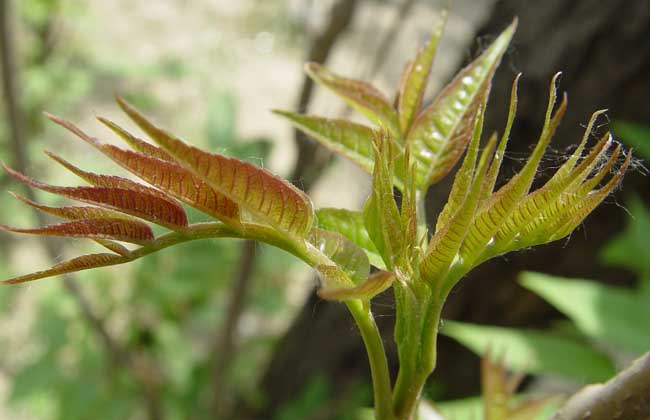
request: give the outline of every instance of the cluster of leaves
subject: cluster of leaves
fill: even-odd
[[[614,147],[610,135],[606,134],[587,155],[583,155],[594,121],[601,112],[595,113],[577,150],[543,188],[529,194],[532,181],[544,152],[566,108],[565,98],[553,115],[556,76],[551,84],[549,105],[542,133],[535,149],[522,171],[497,192],[493,192],[516,109],[516,85],[515,81],[507,126],[497,147],[495,135],[489,139],[478,159],[483,114],[491,77],[514,31],[512,24],[484,53],[468,66],[439,94],[431,105],[420,112],[420,103],[441,29],[436,30],[431,40],[406,67],[394,109],[380,92],[366,83],[337,76],[311,63],[305,68],[315,81],[330,89],[384,129],[377,130],[351,121],[279,112],[323,144],[344,155],[375,176],[373,191],[363,215],[336,209],[318,210],[319,222],[325,228],[340,231],[366,250],[375,262],[378,253],[385,267],[393,267],[402,250],[401,243],[418,244],[418,239],[407,233],[409,226],[396,227],[397,221],[407,219],[405,209],[413,213],[413,201],[420,199],[430,185],[446,174],[469,144],[468,154],[457,176],[446,207],[439,216],[434,233],[419,267],[421,276],[436,282],[452,273],[454,281],[470,268],[496,255],[563,238],[617,185],[628,163],[624,163],[616,175],[603,188],[593,191],[617,162],[621,148]],[[369,216],[370,211],[380,199],[390,193],[392,186],[399,188],[404,196],[401,218],[396,204],[382,203],[383,214]],[[388,146],[371,146],[377,137],[389,138]],[[601,159],[611,153],[604,166]],[[368,218],[384,217],[374,223]],[[364,227],[373,242],[368,243]],[[376,161],[383,161],[386,167],[378,166]]]
[[[120,341],[135,353],[147,355],[160,364],[156,375],[165,412],[172,417],[182,417],[185,413],[199,411],[209,419],[211,373],[213,361],[212,342],[224,319],[224,311],[217,311],[228,293],[237,259],[238,243],[233,241],[197,241],[175,246],[172,259],[169,251],[153,255],[121,270],[79,273],[79,280],[93,280],[90,291],[99,296],[98,307],[108,320],[126,318],[126,324],[116,332]],[[85,327],[73,301],[56,283],[40,285],[38,294],[30,293],[36,315],[27,345],[36,349],[21,356],[6,354],[1,363],[12,367],[10,401],[15,408],[37,418],[84,419],[100,411],[105,419],[126,419],[141,410],[140,389],[131,372],[118,369],[107,375],[105,353],[96,342],[96,337]],[[236,110],[231,95],[219,94],[211,101],[205,131],[206,143],[230,156],[257,162],[268,157],[271,141],[262,138],[242,139],[237,137],[234,125]],[[264,276],[265,282],[255,282],[249,297],[251,315],[269,317],[287,309],[284,296],[285,276],[292,260],[280,250],[261,245],[253,276]],[[244,398],[253,398],[260,361],[273,343],[273,335],[257,334],[240,342],[241,354],[233,359],[235,366],[229,373],[231,394]],[[2,288],[3,310],[14,311],[9,299],[19,289]],[[128,289],[116,294],[116,280],[125,276],[134,278]],[[188,217],[197,220],[209,220],[208,216],[188,208]],[[19,339],[13,337],[5,346],[15,346]]]
[[[636,199],[629,207],[633,217],[626,231],[611,241],[603,250],[602,257],[603,262],[628,268],[637,274],[639,282],[636,289],[605,285],[591,280],[564,278],[538,273],[523,273],[520,278],[520,284],[546,300],[570,320],[570,324],[560,323],[556,328],[546,332],[530,330],[488,326],[446,321],[441,333],[450,336],[484,358],[490,358],[489,353],[498,354],[508,368],[527,373],[560,376],[579,383],[605,382],[616,373],[614,358],[636,358],[650,349],[650,340],[646,332],[650,316],[648,308],[650,284],[647,275],[650,269],[646,259],[638,258],[632,250],[637,250],[650,232],[650,212]],[[441,410],[448,418],[465,418],[467,413],[479,412],[480,399],[471,398],[440,404]],[[540,418],[549,418],[550,413]]]
[[[384,128],[378,131],[352,122],[281,113],[319,140],[348,156],[374,174],[373,191],[362,214],[340,210],[320,210],[321,227],[313,227],[316,216],[308,196],[287,182],[254,165],[193,147],[155,125],[120,97],[119,106],[158,146],[146,142],[106,118],[98,119],[134,149],[123,149],[90,136],[68,121],[49,115],[52,119],[154,188],[120,177],[94,174],[80,169],[49,151],[48,156],[93,186],[61,187],[44,184],[6,167],[7,173],[32,187],[94,205],[86,207],[47,207],[16,195],[28,205],[71,221],[34,229],[2,228],[20,233],[91,238],[113,253],[91,254],[58,264],[51,269],[11,279],[6,283],[19,283],[62,273],[128,262],[177,243],[209,236],[246,237],[268,242],[303,258],[323,275],[323,296],[338,299],[369,298],[388,287],[394,276],[384,274],[369,276],[368,255],[379,254],[383,268],[410,278],[416,273],[444,294],[470,268],[492,256],[565,237],[619,182],[629,162],[629,157],[614,177],[600,189],[592,191],[617,162],[619,146],[599,171],[590,177],[612,144],[608,133],[583,157],[590,129],[598,113],[594,114],[580,146],[544,187],[528,193],[541,158],[565,110],[567,100],[563,100],[555,114],[555,77],[551,85],[549,104],[541,136],[525,167],[496,193],[493,192],[516,109],[516,80],[513,89],[508,124],[498,145],[494,134],[478,157],[484,110],[491,77],[514,31],[515,23],[502,33],[488,49],[458,74],[429,107],[420,110],[425,85],[443,22],[429,42],[406,67],[394,110],[380,92],[364,82],[342,78],[310,63],[306,68],[313,79],[343,97],[346,101]],[[469,150],[456,178],[447,204],[439,216],[434,234],[422,254],[417,232],[417,203],[428,187],[450,170],[465,148]],[[176,199],[222,222],[190,224],[185,211]],[[156,237],[145,221],[170,229],[170,233]],[[400,210],[391,193],[394,185],[402,190],[403,200]],[[141,246],[131,251],[117,242],[125,242]]]
[[[650,232],[650,215],[639,199],[630,200],[629,209],[631,216],[627,229],[606,245],[601,254],[602,263],[626,268],[638,275],[638,283],[635,289],[606,285],[591,280],[563,278],[539,273],[522,273],[519,284],[541,297],[561,312],[571,321],[571,325],[562,325],[554,331],[546,332],[465,324],[454,322],[447,323],[442,331],[482,356],[491,349],[500,353],[506,360],[509,367],[530,373],[559,375],[582,382],[605,381],[614,375],[615,369],[612,356],[636,357],[650,349],[650,340],[645,331],[650,319],[648,304],[650,297],[650,266],[647,258],[639,257],[639,252],[643,252],[647,236]],[[650,153],[645,153],[643,147],[649,137],[643,126],[626,123],[616,123],[616,130],[625,142],[637,147],[643,157],[650,158]],[[570,359],[566,354],[575,354]],[[569,358],[572,364],[564,363]]]

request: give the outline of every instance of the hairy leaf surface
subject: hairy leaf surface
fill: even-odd
[[[123,219],[129,221],[136,221],[138,220],[122,213],[108,209],[97,207],[76,206],[54,207],[46,206],[28,199],[16,193],[10,192],[15,198],[36,209],[45,213],[72,220],[85,219],[98,219],[102,218]],[[130,251],[122,245],[107,239],[95,238],[95,242],[120,255],[129,255]]]
[[[129,261],[128,257],[105,253],[91,254],[78,257],[69,260],[55,265],[49,269],[5,280],[0,283],[4,284],[17,284],[44,278],[101,267],[109,266],[123,263]]]
[[[172,200],[163,198],[158,195],[153,195],[140,190],[134,190],[126,187],[119,181],[114,185],[123,185],[119,187],[62,187],[49,185],[32,179],[5,166],[5,170],[8,174],[31,187],[79,201],[109,208],[135,216],[172,229],[184,228],[188,225],[187,217],[182,207]],[[103,180],[108,180],[114,177],[107,177]]]
[[[461,255],[468,260],[472,260],[489,242],[508,216],[515,211],[529,191],[540,162],[549,143],[566,109],[566,94],[554,115],[552,113],[556,98],[556,83],[559,73],[552,79],[545,122],[539,139],[531,155],[520,172],[518,173],[492,197],[486,200],[476,216],[470,228],[466,239],[461,250]]]
[[[456,259],[458,251],[463,243],[477,207],[483,181],[488,163],[488,158],[494,149],[495,140],[493,136],[481,155],[478,165],[476,165],[479,150],[479,146],[483,123],[483,113],[482,108],[476,117],[472,139],[462,166],[457,175],[454,183],[464,184],[464,190],[461,203],[448,202],[441,215],[452,214],[447,221],[443,223],[441,228],[437,230],[430,242],[425,255],[420,264],[420,271],[424,279],[429,282],[435,282],[436,286],[441,286],[444,279],[449,269]]]
[[[174,158],[162,149],[139,138],[133,135],[114,122],[102,117],[97,117],[98,120],[109,128],[128,144],[136,151],[148,156],[159,159],[164,161],[175,162]],[[69,129],[77,135],[82,138],[86,137],[84,133],[68,122],[52,115],[48,115],[52,120]]]
[[[87,135],[73,124],[60,118],[50,116],[54,121],[66,128],[97,149],[124,168],[156,187],[182,201],[218,219],[237,224],[239,220],[239,209],[236,203],[227,198],[211,187],[201,178],[197,177],[193,173],[174,162],[147,155],[122,149],[112,145],[103,143],[98,140]],[[166,153],[159,148],[154,154]],[[147,149],[141,146],[142,150]]]
[[[286,181],[263,169],[243,161],[204,151],[189,145],[154,125],[134,108],[120,99],[119,104],[128,115],[157,143],[183,166],[204,180],[213,188],[251,213],[272,226],[293,236],[304,237],[310,230],[314,216],[311,200],[302,192]]]
[[[99,219],[81,219],[63,223],[36,228],[18,228],[4,225],[0,225],[1,229],[17,233],[51,236],[71,237],[97,239],[109,239],[127,242],[142,245],[149,243],[154,237],[152,230],[149,226],[141,222],[135,220],[131,221],[121,218],[117,219],[111,218],[101,218]]]

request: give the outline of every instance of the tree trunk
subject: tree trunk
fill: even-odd
[[[551,78],[556,71],[563,71],[560,88],[569,92],[569,109],[551,147],[561,152],[551,166],[557,166],[568,145],[574,145],[580,140],[584,126],[595,109],[609,108],[609,118],[648,122],[648,94],[650,90],[650,1],[547,0],[543,1],[502,0],[497,3],[487,23],[477,34],[495,36],[515,16],[519,16],[519,27],[510,50],[495,78],[486,121],[486,132],[496,129],[501,131],[505,123],[511,83],[517,71],[524,72],[519,89],[519,107],[509,146],[509,156],[526,157],[540,132]],[[540,299],[516,285],[516,277],[522,270],[535,270],[558,275],[591,278],[612,283],[631,283],[631,274],[598,264],[597,255],[602,245],[624,226],[627,214],[610,199],[587,219],[582,229],[572,235],[572,239],[490,261],[478,268],[453,291],[444,312],[446,318],[497,325],[542,326],[559,315]],[[321,301],[312,296],[278,345],[260,386],[269,404],[264,408],[265,418],[277,408],[297,397],[314,375],[324,375],[330,381],[333,399],[337,399],[345,388],[342,384],[369,378],[366,358],[361,341],[344,306]],[[451,398],[477,393],[479,388],[479,358],[441,336],[438,366],[435,377],[444,390],[442,397]],[[618,193],[615,201],[622,202],[635,192],[648,201],[650,179],[632,171],[626,176],[624,194]],[[392,312],[390,293],[385,293],[377,307],[386,344],[392,343],[392,326],[394,319]],[[452,176],[432,189],[428,198],[430,214],[434,214],[444,204]],[[515,159],[507,159],[502,173],[509,174],[522,165]],[[392,353],[388,358],[394,370],[395,358]]]

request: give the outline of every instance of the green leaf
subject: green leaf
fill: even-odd
[[[611,360],[605,355],[589,347],[568,339],[553,336],[545,332],[486,326],[449,321],[445,321],[441,333],[451,337],[463,344],[479,355],[485,355],[488,351],[495,357],[504,359],[504,363],[513,370],[532,373],[553,373],[576,379],[581,382],[603,382],[615,374],[615,368]]]
[[[647,332],[650,321],[650,308],[646,299],[635,291],[619,287],[607,286],[588,280],[570,279],[529,272],[522,274],[520,281],[522,285],[539,295],[571,319],[582,332],[595,340],[622,348],[632,352],[640,354],[650,349],[650,336]]]
[[[516,114],[518,99],[518,83],[521,77],[521,73],[518,73],[512,83],[509,110],[506,125],[487,174],[482,189],[480,203],[481,205],[485,204],[488,198],[492,195],[504,156],[510,133]]]
[[[395,279],[395,275],[392,272],[380,271],[371,275],[365,280],[353,287],[324,287],[319,289],[318,293],[321,298],[329,300],[334,300],[343,301],[357,299],[367,301],[390,287]]]
[[[393,145],[387,137],[387,133],[377,137],[373,143],[375,158],[372,192],[365,204],[363,211],[365,226],[371,239],[389,270],[393,267],[395,260],[402,251],[404,243],[404,235],[401,224],[400,213],[393,195],[393,175],[394,165],[392,149]]]
[[[554,76],[550,87],[549,98],[545,120],[541,135],[531,155],[522,169],[506,184],[495,194],[485,200],[484,204],[474,220],[461,250],[461,255],[468,261],[473,261],[476,257],[485,247],[504,222],[512,213],[517,211],[518,206],[529,191],[540,162],[549,143],[566,109],[566,95],[555,114],[551,114],[556,100],[556,83],[559,73]],[[516,96],[511,98],[511,115],[513,110],[512,101],[516,102]]]
[[[309,234],[308,241],[324,255],[330,259],[347,274],[354,283],[358,284],[366,280],[369,274],[370,270],[369,262],[365,252],[341,234],[317,228],[313,228]]]
[[[407,136],[406,141],[411,143],[413,157],[418,161],[418,185],[423,190],[447,174],[460,157],[471,138],[474,120],[481,103],[489,90],[491,79],[513,35],[516,25],[516,19],[493,43],[488,49],[469,65],[462,70],[440,93],[431,105],[418,116]]]
[[[329,231],[336,232],[342,235],[364,250],[368,257],[371,264],[382,269],[386,267],[371,239],[365,226],[363,213],[346,209],[328,208],[321,208],[316,211],[318,227]]]
[[[472,139],[462,166],[456,176],[452,189],[451,196],[456,196],[458,200],[450,200],[443,210],[437,224],[443,224],[436,231],[430,242],[425,255],[420,264],[420,271],[422,276],[426,281],[435,283],[436,287],[442,286],[447,274],[454,263],[458,261],[457,256],[476,211],[489,159],[493,152],[496,142],[496,137],[492,136],[482,153],[477,166],[476,163],[483,123],[483,107],[476,116]],[[451,283],[445,283],[444,287],[449,288],[453,286],[454,278]],[[448,214],[450,219],[443,221],[439,220]]]
[[[353,108],[360,112],[370,120],[379,126],[387,128],[395,139],[400,139],[401,137],[397,115],[386,96],[370,84],[362,81],[345,78],[329,71],[317,63],[307,63],[305,66],[305,71],[316,83],[329,89],[341,98]]]
[[[297,128],[303,131],[328,148],[340,154],[349,159],[368,173],[372,173],[374,164],[372,152],[372,142],[375,134],[375,130],[360,124],[345,120],[339,119],[332,119],[298,114],[285,111],[273,111],[277,114],[286,118]]]
[[[398,107],[399,125],[402,133],[407,133],[410,128],[413,121],[419,112],[429,76],[431,71],[433,61],[437,48],[438,42],[441,36],[447,20],[448,14],[447,10],[443,10],[433,31],[430,39],[418,52],[414,60],[407,63],[402,76],[398,96]]]
[[[623,140],[624,143],[633,148],[645,158],[650,160],[650,125],[642,124],[624,121],[615,121],[612,125],[612,131]]]

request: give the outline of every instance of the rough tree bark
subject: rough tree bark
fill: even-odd
[[[499,0],[486,25],[477,31],[478,35],[496,35],[515,16],[519,16],[520,24],[513,45],[496,75],[485,130],[502,129],[505,119],[511,82],[517,70],[524,73],[519,90],[519,108],[510,143],[510,156],[526,156],[540,132],[551,77],[557,70],[562,70],[561,89],[569,92],[569,109],[552,147],[561,152],[579,140],[585,123],[594,109],[609,108],[610,119],[625,119],[648,122],[647,96],[650,91],[650,32],[650,1],[551,0],[545,1]],[[541,300],[516,285],[516,277],[522,270],[536,270],[554,274],[598,279],[602,281],[629,283],[632,278],[627,272],[599,265],[596,255],[603,244],[624,226],[627,213],[609,201],[588,217],[583,229],[575,233],[569,242],[562,242],[488,262],[476,270],[456,288],[445,308],[445,317],[488,324],[542,326],[559,315]],[[331,381],[333,393],[346,388],[338,385],[358,380],[356,375],[368,375],[367,362],[361,341],[343,305],[323,302],[314,297],[306,302],[304,308],[279,344],[262,382],[262,389],[271,404],[270,410],[292,400],[315,373],[323,374]],[[441,337],[436,379],[443,384],[444,396],[451,398],[479,392],[479,359],[451,341]],[[633,172],[626,177],[624,191],[616,196],[618,202],[624,202],[626,196],[637,193],[647,202],[650,194],[650,179]],[[433,216],[444,202],[449,186],[448,182],[435,187],[429,194],[429,211]],[[392,343],[392,317],[380,316],[386,344]],[[391,313],[390,294],[385,294],[377,308],[381,315]],[[504,174],[513,173],[512,168],[518,165],[517,160],[509,160]]]
[[[637,419],[644,420],[650,418],[650,353],[647,353],[619,374],[605,383],[589,385],[571,397],[551,420],[577,420],[590,419],[633,420]]]

